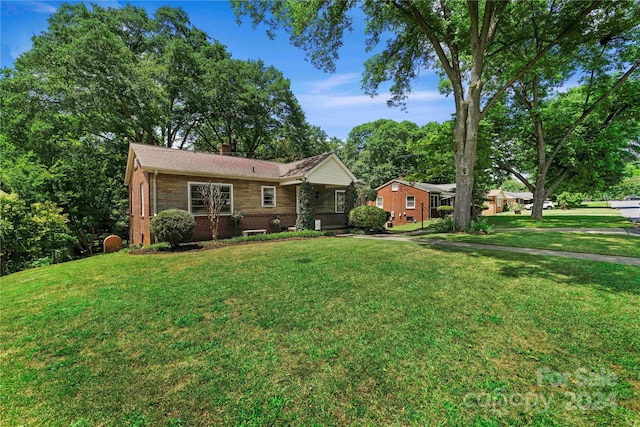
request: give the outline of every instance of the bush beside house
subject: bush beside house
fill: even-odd
[[[179,246],[179,244],[188,241],[192,237],[196,227],[196,222],[194,216],[190,213],[186,211],[178,209],[172,209],[161,212],[151,220],[149,225],[150,231],[159,242],[168,242],[172,248]]]
[[[349,218],[349,225],[356,228],[368,231],[380,231],[384,230],[384,225],[387,219],[387,212],[375,206],[360,206],[351,210]]]

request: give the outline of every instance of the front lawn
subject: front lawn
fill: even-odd
[[[499,228],[630,228],[634,226],[629,220],[619,214],[617,210],[609,208],[579,208],[565,210],[559,209],[547,210],[543,211],[543,220],[532,220],[530,211],[523,210],[521,215],[516,215],[512,212],[506,212],[491,216],[486,217],[490,223]]]
[[[640,257],[640,237],[633,236],[562,232],[524,232],[500,232],[488,235],[473,235],[460,233],[452,234],[433,234],[420,236],[420,238],[430,238],[473,243],[477,243],[539,249],[619,256]]]
[[[423,229],[427,230],[431,225],[440,221],[440,219],[434,219],[430,220],[427,220],[423,222],[410,223],[398,226],[395,226],[387,230],[393,232],[402,233],[415,231]]]
[[[232,246],[206,251],[146,255],[112,254],[3,276],[0,294],[0,353],[2,360],[0,411],[3,425],[61,426],[336,425],[538,425],[638,425],[640,418],[640,270],[636,267],[560,258],[517,255],[494,251],[438,250],[415,243],[342,238],[329,238]]]

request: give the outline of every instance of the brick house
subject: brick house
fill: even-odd
[[[428,220],[437,217],[437,207],[443,204],[453,206],[455,199],[455,184],[438,185],[426,183],[413,183],[398,179],[394,179],[376,188],[377,194],[376,200],[368,203],[391,213],[389,221],[394,226]]]
[[[505,205],[512,205],[516,203],[523,205],[523,204],[530,203],[533,199],[533,194],[529,192],[510,192],[499,189],[495,189],[488,192],[485,198],[486,199],[485,203],[489,208],[481,211],[481,215],[485,216],[489,216],[504,212],[505,208]]]
[[[140,144],[130,144],[125,179],[129,192],[130,218],[130,244],[148,244],[154,242],[149,230],[150,219],[160,211],[176,208],[191,212],[196,218],[197,226],[194,239],[199,240],[212,238],[208,220],[199,188],[210,183],[219,184],[226,202],[221,215],[230,217],[236,211],[242,212],[241,229],[269,229],[271,220],[278,216],[284,229],[295,225],[299,195],[299,186],[304,181],[311,183],[315,190],[314,211],[323,228],[344,225],[344,197],[346,186],[358,180],[353,174],[333,152],[286,164],[231,156],[224,146],[220,154],[201,153]],[[221,218],[219,236],[230,236],[233,232],[231,221]]]

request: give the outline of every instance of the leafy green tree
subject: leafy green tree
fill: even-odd
[[[572,38],[573,44],[561,45],[519,76],[511,85],[501,100],[503,104],[489,114],[497,125],[496,132],[497,149],[495,153],[496,165],[521,180],[534,195],[533,218],[542,218],[543,201],[556,191],[589,192],[610,186],[621,178],[619,171],[627,160],[629,143],[640,135],[637,118],[639,113],[640,87],[638,72],[640,65],[640,26],[638,20],[640,3],[635,2],[622,9],[600,9],[596,15],[601,18]],[[537,46],[545,43],[544,35],[549,29],[545,21],[534,20],[522,21],[522,27],[529,27],[532,34],[531,43],[522,47],[525,52],[533,53]],[[568,84],[578,75],[579,86],[566,91],[557,90]]]
[[[408,121],[398,122],[386,119],[382,119],[354,127],[339,152],[340,157],[356,176],[374,188],[392,179],[416,173],[423,154],[411,152],[408,148],[424,137],[424,132],[414,123]]]
[[[281,26],[289,33],[291,42],[306,51],[314,65],[327,71],[334,71],[344,32],[353,30],[353,16],[350,11],[358,7],[366,19],[367,49],[371,51],[384,37],[386,44],[382,51],[374,54],[366,61],[363,77],[365,91],[375,95],[381,83],[392,80],[390,104],[400,104],[410,95],[412,83],[424,68],[440,70],[442,77],[442,89],[452,93],[455,101],[454,145],[457,191],[456,225],[461,229],[469,226],[473,193],[480,122],[511,85],[553,51],[565,47],[565,54],[574,55],[583,35],[615,28],[619,9],[637,10],[635,2],[568,1],[508,2],[488,0],[475,2],[394,0],[383,2],[347,2],[317,1],[300,3],[283,0],[259,0],[249,1],[234,0],[236,16],[248,15],[254,24],[267,23],[271,37]],[[540,43],[531,43],[533,33],[530,27],[521,23],[531,21],[543,24]],[[534,46],[530,51],[523,46]]]
[[[528,98],[522,88],[509,107],[509,111],[504,119],[505,126],[500,129],[495,157],[497,166],[517,177],[534,195],[534,205],[532,217],[538,218],[542,216],[542,202],[557,190],[562,191],[592,193],[610,188],[623,178],[622,168],[634,156],[629,145],[640,136],[639,106],[640,80],[623,81],[631,73],[616,77],[602,77],[597,88],[587,84],[552,97],[543,98],[538,91],[539,85],[530,85],[535,96]]]
[[[290,81],[284,77],[282,73],[271,66],[267,67],[262,61],[245,61],[226,59],[212,64],[203,78],[207,92],[203,93],[205,100],[201,122],[204,124],[196,129],[200,137],[195,142],[196,148],[215,151],[220,144],[228,144],[232,152],[245,154],[250,157],[270,158],[278,154],[280,140],[303,140],[308,127],[303,112],[290,88]]]
[[[426,182],[437,184],[451,183],[455,182],[455,168],[454,155],[451,149],[453,142],[453,127],[454,123],[450,120],[442,123],[430,122],[422,127],[424,136],[418,140],[412,142],[408,144],[408,150],[416,155],[420,162],[417,171],[409,176],[410,180]]]
[[[512,178],[509,178],[502,183],[501,188],[506,191],[513,192],[522,192],[527,191],[527,187],[522,183],[519,181]]]
[[[0,274],[6,274],[37,265],[48,264],[57,260],[67,259],[68,248],[72,238],[66,225],[68,219],[55,204],[48,202],[28,204],[15,193],[6,193],[0,190]]]

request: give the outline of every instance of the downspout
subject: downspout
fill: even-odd
[[[157,179],[158,172],[156,169],[153,176],[153,215],[156,216],[157,214],[157,182],[156,177]]]

